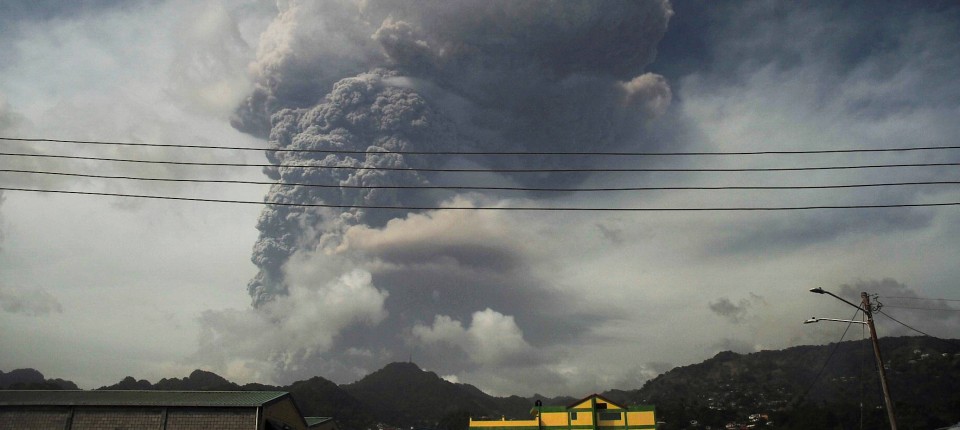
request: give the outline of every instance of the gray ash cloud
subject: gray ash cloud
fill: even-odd
[[[533,1],[445,1],[441,2],[383,1],[282,2],[276,19],[262,35],[254,70],[255,90],[236,111],[231,123],[241,131],[267,138],[273,149],[360,150],[366,154],[266,152],[272,166],[264,173],[277,181],[350,185],[430,185],[464,181],[464,177],[403,171],[289,168],[283,165],[308,164],[359,167],[552,167],[561,161],[552,158],[464,157],[396,154],[389,151],[586,151],[644,144],[636,139],[645,122],[663,113],[671,101],[670,87],[661,76],[644,72],[673,12],[665,0],[618,3]],[[402,211],[296,208],[267,205],[256,226],[260,232],[252,258],[260,271],[248,286],[256,310],[275,316],[277,303],[298,307],[290,295],[319,294],[351,270],[369,274],[369,282],[356,284],[370,295],[369,317],[330,324],[338,330],[318,347],[268,359],[282,375],[302,373],[306,362],[324,356],[328,372],[350,373],[349,363],[377,365],[390,358],[373,350],[374,345],[396,351],[416,344],[423,348],[453,348],[487,360],[470,364],[475,367],[495,363],[523,366],[536,361],[536,347],[550,343],[559,327],[572,329],[562,336],[577,336],[576,323],[604,318],[587,314],[573,315],[566,321],[550,316],[562,297],[542,299],[549,288],[531,272],[527,244],[518,242],[522,226],[501,226],[495,217],[464,214],[419,216]],[[386,189],[286,187],[274,186],[264,201],[345,205],[439,206],[455,200],[459,204],[498,203],[498,196]],[[579,180],[548,176],[482,174],[470,177],[471,183],[559,183]],[[208,314],[208,345],[246,319]],[[533,346],[523,337],[539,335]],[[409,231],[423,232],[419,237],[406,236]]]
[[[633,136],[644,119],[661,113],[670,102],[670,89],[661,77],[643,73],[643,67],[652,60],[671,13],[665,1],[650,1],[604,5],[587,2],[363,2],[328,2],[321,6],[291,1],[263,37],[257,62],[258,88],[237,111],[234,122],[239,129],[262,135],[269,116],[271,146],[284,149],[413,150],[585,150],[613,146]],[[314,247],[324,234],[305,237],[304,231],[330,220],[380,226],[397,214],[354,210],[337,212],[269,207],[265,210],[257,227],[262,233],[253,258],[262,271],[249,285],[256,304],[283,290],[280,268],[293,251]],[[286,182],[304,181],[350,185],[426,185],[431,178],[415,173],[280,168],[265,169],[269,177]],[[408,205],[417,202],[415,195],[389,190],[323,190],[275,187],[266,201],[377,205]],[[451,162],[442,159],[383,154],[356,155],[267,153],[272,163],[340,165],[358,167],[413,167]],[[514,164],[519,161],[499,158],[486,163]]]

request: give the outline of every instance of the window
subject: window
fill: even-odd
[[[577,420],[577,412],[571,412],[570,415],[570,420],[573,421]]]
[[[602,421],[613,421],[620,420],[621,418],[621,413],[619,412],[601,412],[599,415],[599,419]]]

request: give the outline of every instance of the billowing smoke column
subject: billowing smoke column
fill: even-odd
[[[629,138],[644,118],[661,113],[670,102],[670,90],[661,76],[639,73],[654,58],[655,46],[665,30],[671,11],[665,0],[637,2],[541,2],[527,1],[357,2],[289,3],[281,6],[280,16],[264,36],[259,54],[259,86],[238,112],[234,122],[239,129],[262,135],[269,117],[269,141],[274,148],[368,150],[368,156],[300,153],[269,153],[270,161],[279,164],[316,164],[364,167],[418,167],[425,163],[444,164],[440,159],[376,153],[381,150],[598,150]],[[339,212],[268,207],[257,226],[261,233],[252,259],[262,270],[249,286],[255,305],[284,292],[281,268],[293,251],[316,247],[326,233],[336,233],[338,223],[381,225],[396,213]],[[272,168],[265,172],[278,181],[354,185],[426,185],[430,179],[414,172]],[[389,190],[309,189],[276,186],[265,200],[283,202],[324,202],[334,204],[401,205],[414,203],[401,193]]]
[[[414,90],[389,83],[397,78],[397,73],[379,69],[338,81],[319,105],[309,109],[284,109],[273,115],[269,142],[278,148],[317,150],[368,150],[368,155],[351,155],[280,152],[267,153],[270,161],[279,165],[304,165],[312,162],[328,166],[405,168],[426,166],[423,159],[383,151],[431,150],[455,145],[458,137],[450,131],[453,127]],[[383,225],[391,212],[369,212],[362,210],[328,211],[269,206],[264,210],[258,225],[261,235],[256,245],[253,260],[262,270],[249,286],[255,305],[285,292],[281,272],[282,266],[291,254],[299,249],[310,249],[338,234],[341,227],[356,224]],[[346,169],[312,169],[278,167],[266,169],[267,175],[282,182],[329,184],[357,186],[409,185],[427,184],[428,180],[415,171],[360,170]],[[337,204],[400,206],[411,203],[395,190],[346,188],[318,188],[274,186],[266,200],[280,202],[323,202]]]
[[[269,160],[277,165],[264,172],[277,181],[351,185],[425,185],[438,183],[436,175],[407,171],[287,168],[282,165],[311,164],[363,167],[479,166],[484,167],[550,167],[557,159],[491,157],[467,160],[451,156],[394,154],[387,151],[588,151],[632,144],[645,120],[663,113],[670,101],[670,89],[662,77],[642,71],[652,59],[672,12],[666,0],[619,2],[571,1],[280,1],[280,14],[263,35],[253,70],[258,81],[254,92],[237,111],[232,123],[240,130],[267,138],[275,149],[341,149],[367,151],[363,154],[267,152]],[[248,285],[255,307],[267,309],[271,303],[292,294],[289,266],[298,254],[316,253],[333,255],[351,246],[345,233],[354,228],[354,248],[359,243],[387,244],[380,239],[359,240],[373,231],[410,215],[399,211],[313,209],[267,206],[257,224],[260,234],[252,257],[260,272]],[[458,334],[466,352],[486,344],[483,328],[509,334],[517,352],[528,348],[512,316],[501,314],[501,303],[515,300],[521,287],[503,279],[489,280],[489,285],[503,285],[503,290],[485,292],[486,303],[463,303],[473,290],[465,288],[459,302],[444,302],[443,293],[412,299],[398,285],[412,285],[411,276],[390,268],[372,274],[387,310],[367,322],[402,316],[402,307],[431,300],[432,306],[420,309],[421,317],[397,322],[391,332],[438,342]],[[382,189],[316,188],[273,186],[265,201],[357,205],[436,206],[456,196],[449,194]],[[461,267],[477,260],[508,273],[515,263],[508,255],[488,250],[497,246],[458,243],[417,245],[412,252],[389,254],[398,261],[418,255],[443,261],[457,260]],[[555,183],[562,178],[519,176],[492,179],[525,183]],[[458,284],[468,280],[439,276],[419,283]],[[464,328],[457,319],[473,314],[473,326]],[[327,273],[324,278],[334,280],[344,273]],[[477,342],[462,340],[470,334]],[[343,265],[364,266],[360,261]]]

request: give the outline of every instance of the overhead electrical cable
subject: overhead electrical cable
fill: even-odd
[[[309,149],[263,148],[228,146],[216,146],[177,144],[160,144],[124,142],[75,140],[60,139],[0,137],[0,140],[28,142],[45,142],[99,145],[183,148],[246,151],[263,151],[303,153],[361,154],[379,152],[397,154],[424,155],[509,155],[513,156],[540,155],[578,156],[582,155],[601,156],[706,156],[815,154],[861,153],[902,152],[960,149],[960,145],[930,146],[883,148],[857,148],[810,150],[773,150],[751,151],[710,151],[664,152],[641,151],[627,152],[528,151],[427,151],[381,150],[374,151],[338,149]]]
[[[861,311],[859,308],[850,319],[839,340],[837,341],[819,370],[811,382],[803,392],[802,394],[795,398],[795,404],[799,404],[806,397],[822,376],[827,366],[832,358],[838,350],[842,342],[853,323],[853,321]]]
[[[960,312],[960,309],[944,308],[935,308],[917,307],[905,306],[889,305],[885,304],[884,307],[890,308],[905,309],[915,310],[934,311],[945,311]]]
[[[89,178],[165,182],[260,185],[299,186],[307,187],[359,189],[407,189],[430,190],[442,189],[457,190],[529,191],[546,192],[658,191],[663,190],[677,191],[688,190],[783,190],[806,189],[834,189],[903,186],[938,185],[960,185],[960,181],[926,181],[827,185],[767,186],[684,186],[630,187],[577,187],[573,188],[551,187],[483,186],[435,185],[372,185],[324,184],[289,182],[239,180],[171,178],[153,178],[133,176],[102,175],[15,169],[0,169],[0,173],[16,173]]]
[[[918,300],[939,301],[960,302],[960,299],[953,299],[935,298],[917,297],[895,296],[880,296],[882,297],[890,299]]]
[[[785,167],[763,168],[544,168],[540,169],[478,168],[431,168],[409,167],[366,166],[299,164],[295,165],[264,163],[231,163],[146,160],[118,158],[76,156],[44,154],[0,153],[0,156],[29,157],[97,161],[195,166],[242,167],[300,168],[391,171],[452,172],[475,173],[538,173],[613,172],[763,172],[840,170],[882,168],[960,166],[960,162],[879,164],[832,166]]]
[[[947,339],[943,339],[929,334],[913,327],[895,318],[880,310],[876,311],[897,323],[907,328],[916,332],[940,341],[951,345],[955,347],[960,348],[960,343],[955,342]]]
[[[219,203],[269,205],[299,207],[317,207],[351,209],[416,210],[475,210],[520,211],[619,212],[669,212],[776,211],[831,209],[855,209],[960,206],[960,202],[923,203],[905,204],[843,205],[784,206],[778,207],[697,207],[690,208],[674,207],[547,207],[527,206],[523,207],[505,206],[482,206],[478,207],[460,206],[397,206],[309,203],[297,203],[197,198],[169,196],[58,190],[18,188],[13,187],[0,187],[0,191],[14,191],[99,196],[121,197]]]

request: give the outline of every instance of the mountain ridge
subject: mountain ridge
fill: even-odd
[[[867,397],[864,422],[872,428],[883,427],[885,421],[869,339],[824,345],[809,345],[743,354],[724,351],[702,362],[673,368],[632,390],[614,389],[601,392],[603,396],[624,405],[654,404],[663,430],[717,426],[746,421],[750,415],[765,415],[781,429],[850,428],[860,420],[853,399],[860,400],[861,384]],[[575,397],[494,397],[472,385],[451,382],[410,362],[393,362],[353,383],[339,385],[319,376],[282,386],[255,384],[238,385],[214,373],[197,369],[185,378],[163,378],[155,384],[130,377],[98,389],[167,390],[288,390],[305,415],[335,417],[345,429],[369,429],[380,423],[392,426],[460,430],[466,429],[470,417],[527,418],[536,399],[547,405],[568,405]],[[960,342],[918,337],[881,338],[882,346],[901,428],[928,429],[947,426],[960,420]],[[0,371],[0,382],[12,375],[34,382],[45,381],[39,371],[21,369],[5,374]],[[48,384],[34,386],[42,390],[57,387]]]

